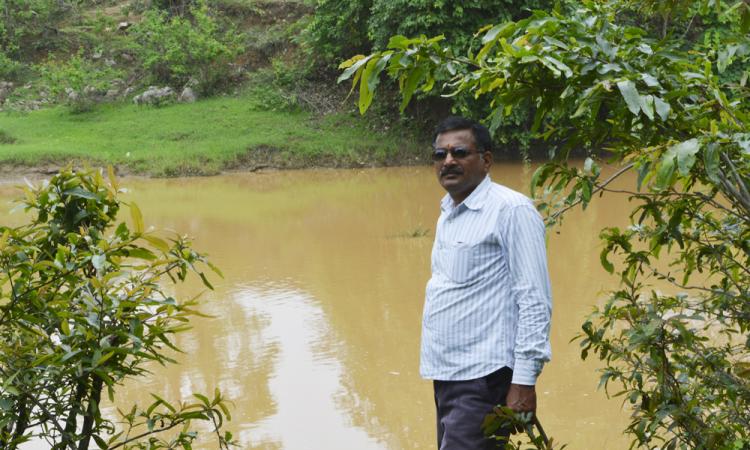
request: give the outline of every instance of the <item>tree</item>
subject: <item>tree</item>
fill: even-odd
[[[145,12],[142,21],[134,26],[132,32],[138,57],[153,81],[181,87],[193,79],[200,94],[211,94],[224,87],[233,76],[231,63],[242,49],[240,37],[232,27],[222,28],[216,11],[210,9],[206,0],[196,0],[189,8],[189,16],[171,15],[162,10],[151,9]]]
[[[474,35],[475,30],[488,24],[520,19],[528,16],[531,10],[541,8],[551,8],[554,2],[549,0],[472,0],[468,1],[446,0],[437,1],[427,0],[319,0],[312,18],[303,35],[314,61],[322,67],[337,63],[354,53],[363,53],[384,49],[393,35],[420,36],[443,35],[447,38],[443,43],[454,49],[475,49],[482,44]],[[492,123],[492,128],[501,130],[497,134],[510,152],[528,149],[530,142],[529,129],[530,121],[528,109],[518,108],[511,115],[500,118]],[[414,116],[419,116],[419,109],[436,110],[454,109],[470,115],[484,115],[488,110],[485,103],[473,101],[472,97],[462,96],[452,97],[449,101],[438,99],[435,92],[417,94],[420,103],[408,112]],[[438,74],[438,82],[447,81]],[[395,90],[395,86],[388,84],[389,90]]]
[[[491,108],[489,122],[525,106],[534,109],[533,131],[548,143],[550,160],[534,173],[531,188],[550,224],[558,223],[569,209],[617,191],[611,183],[626,172],[637,172],[637,184],[623,191],[632,198],[631,225],[624,229],[613,227],[601,230],[603,268],[618,275],[620,284],[583,324],[580,339],[583,359],[592,353],[602,361],[601,387],[615,386],[634,411],[627,429],[635,446],[666,448],[737,449],[750,447],[750,279],[750,140],[747,73],[738,78],[723,76],[732,63],[747,58],[749,48],[750,4],[743,2],[670,2],[670,18],[687,11],[692,20],[715,23],[729,21],[719,43],[698,48],[684,38],[686,30],[671,28],[685,22],[665,20],[661,27],[637,26],[635,3],[615,1],[572,4],[570,10],[536,11],[527,19],[486,27],[478,33],[483,47],[461,56],[442,44],[444,37],[408,39],[402,36],[391,37],[387,50],[353,58],[343,64],[340,80],[352,78],[359,87],[359,105],[363,114],[369,106],[383,70],[398,80],[406,106],[416,91],[432,91],[441,77],[451,77],[443,87],[452,95],[465,95],[484,100]],[[572,151],[584,151],[587,157],[582,167],[568,162]],[[604,160],[618,167],[615,173],[604,175],[600,166]]]
[[[0,268],[2,275],[0,302],[0,447],[12,449],[31,439],[45,439],[53,449],[88,449],[93,439],[98,448],[190,448],[197,434],[188,428],[192,419],[210,423],[221,448],[227,448],[232,438],[230,433],[219,434],[224,420],[230,417],[226,402],[217,390],[212,400],[196,393],[196,403],[175,406],[156,396],[153,404],[121,413],[125,429],[120,429],[100,412],[103,392],[113,402],[117,385],[125,380],[148,373],[144,364],[175,362],[164,353],[166,348],[176,349],[171,337],[187,328],[190,317],[198,314],[193,301],[178,301],[166,293],[162,284],[165,277],[181,282],[193,271],[210,287],[200,265],[210,265],[203,255],[193,250],[188,239],[178,235],[166,241],[145,229],[139,208],[130,202],[132,229],[124,221],[113,227],[123,203],[117,197],[120,191],[110,168],[108,183],[99,171],[74,172],[67,168],[41,185],[27,187],[21,205],[31,216],[29,224],[15,228],[0,226]],[[169,438],[161,438],[157,433],[178,427],[180,432]]]
[[[49,59],[45,64],[37,66],[40,74],[49,92],[69,106],[72,112],[79,113],[91,111],[104,95],[111,80],[121,76],[122,72],[105,64],[98,64],[85,56],[83,49],[79,48],[77,54],[68,56],[64,61]]]

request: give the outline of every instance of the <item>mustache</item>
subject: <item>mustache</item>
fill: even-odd
[[[441,178],[442,177],[446,175],[452,175],[450,174],[457,175],[461,175],[463,172],[460,168],[456,167],[448,167],[441,169],[440,174]]]

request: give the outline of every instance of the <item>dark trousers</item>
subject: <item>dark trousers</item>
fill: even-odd
[[[437,413],[437,437],[439,450],[485,450],[502,448],[500,441],[486,438],[482,431],[481,426],[486,416],[492,412],[494,406],[499,404],[504,405],[512,377],[512,370],[506,366],[497,371],[477,379],[462,381],[434,381],[435,400]]]

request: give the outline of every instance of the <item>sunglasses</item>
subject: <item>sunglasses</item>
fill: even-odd
[[[480,153],[479,151],[475,152],[463,147],[456,147],[452,149],[440,148],[434,148],[431,156],[433,161],[437,162],[442,161],[446,159],[449,152],[453,159],[463,159],[474,153]]]

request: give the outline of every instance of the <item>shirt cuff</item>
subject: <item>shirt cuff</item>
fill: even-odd
[[[540,373],[543,365],[543,362],[537,360],[533,360],[516,358],[513,370],[512,383],[513,384],[532,386],[536,384],[536,380]]]

